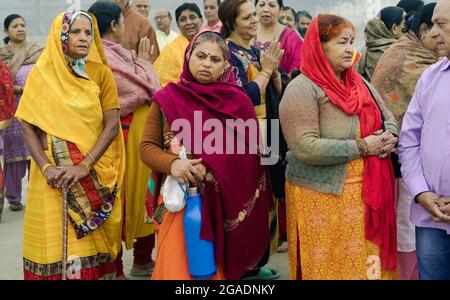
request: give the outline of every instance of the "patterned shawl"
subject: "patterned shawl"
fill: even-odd
[[[424,47],[420,40],[412,32],[408,32],[401,39],[385,52],[379,62],[372,79],[372,84],[381,95],[388,107],[394,114],[399,125],[401,126],[403,117],[415,90],[417,82],[425,69],[434,64],[438,61],[438,55],[434,52]]]
[[[372,77],[377,64],[380,58],[383,54],[396,40],[391,32],[387,28],[384,23],[380,19],[374,18],[367,23],[365,30],[365,35],[366,49],[356,67],[357,72],[361,74],[366,80],[370,81]]]
[[[160,84],[159,80],[151,64],[138,58],[130,51],[126,49],[119,44],[103,39],[102,42],[108,62],[116,80],[117,89],[119,94],[119,98],[122,118],[130,114],[141,105],[145,103],[150,103],[154,93],[159,90]]]
[[[12,49],[11,45],[7,45],[0,48],[0,55],[9,67],[13,80],[14,80],[20,67],[23,65],[35,64],[39,57],[42,53],[44,49],[42,45],[36,42],[26,42],[22,48],[16,49]]]

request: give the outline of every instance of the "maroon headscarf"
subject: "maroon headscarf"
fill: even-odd
[[[201,159],[209,172],[214,176],[214,181],[206,177],[203,193],[201,239],[214,241],[216,258],[224,267],[226,279],[235,280],[239,279],[256,265],[263,256],[269,245],[269,219],[268,215],[272,196],[267,167],[261,165],[261,160],[259,154],[249,154],[250,140],[248,135],[244,137],[235,130],[230,131],[223,126],[223,137],[231,137],[245,140],[246,154],[208,154],[204,153],[194,156]],[[154,99],[160,106],[169,124],[178,119],[188,120],[191,125],[191,136],[194,137],[195,126],[203,126],[208,119],[219,120],[222,125],[226,124],[226,120],[242,119],[243,121],[252,120],[258,124],[254,108],[251,101],[244,90],[235,84],[231,70],[227,70],[223,76],[217,81],[209,84],[201,84],[196,81],[189,69],[189,59],[193,51],[194,46],[198,36],[190,44],[185,53],[185,60],[180,82],[167,85],[164,89],[155,94]],[[194,112],[202,112],[202,122],[194,121]],[[204,132],[199,128],[202,143],[211,132]],[[191,144],[186,141],[182,141],[185,146]],[[194,149],[188,149],[192,154]],[[174,130],[174,134],[180,133]]]

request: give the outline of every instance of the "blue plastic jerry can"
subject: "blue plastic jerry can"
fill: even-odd
[[[212,241],[200,239],[200,232],[202,217],[202,198],[196,187],[190,188],[186,198],[186,205],[183,219],[185,240],[188,260],[188,266],[191,277],[195,279],[207,279],[215,276],[217,270],[216,265],[214,249],[214,245]]]

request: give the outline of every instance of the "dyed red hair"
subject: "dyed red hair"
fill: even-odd
[[[325,43],[336,37],[340,35],[345,28],[351,28],[355,34],[356,33],[356,29],[352,23],[348,19],[336,15],[328,14],[320,14],[318,18],[319,30],[320,42]]]

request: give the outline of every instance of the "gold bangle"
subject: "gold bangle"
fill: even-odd
[[[54,165],[50,163],[48,163],[44,164],[41,168],[41,170],[40,168],[42,174],[45,175],[46,170],[49,168],[54,166]]]
[[[88,155],[95,164],[97,162],[91,154],[92,153],[88,152]]]
[[[364,152],[365,157],[369,156],[369,147],[365,139],[361,139],[365,152],[365,154]]]
[[[86,162],[82,161],[81,161],[79,165],[83,166],[86,170],[88,174],[91,172],[91,168]]]
[[[264,71],[260,71],[259,74],[269,79],[271,78],[271,75]]]
[[[356,141],[360,152],[360,156],[363,158],[367,157],[368,155],[368,149],[367,144],[363,139],[357,138]]]

